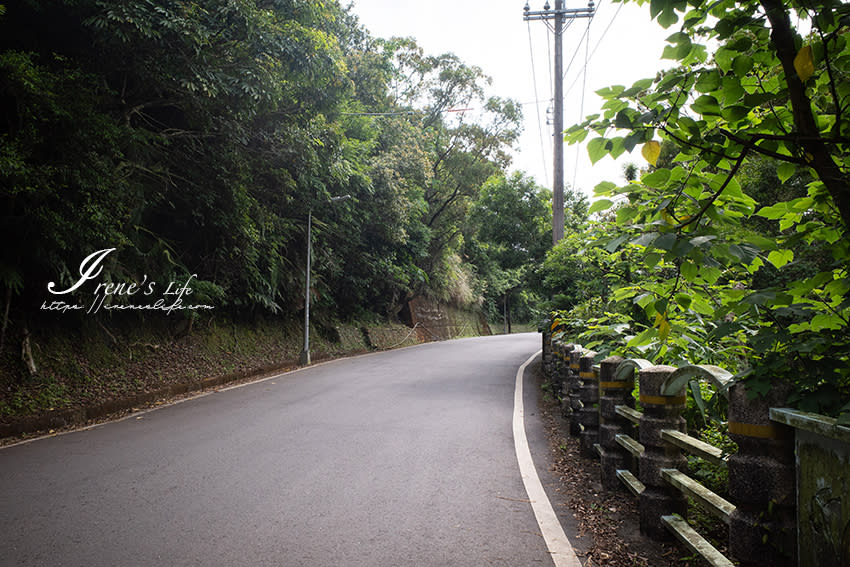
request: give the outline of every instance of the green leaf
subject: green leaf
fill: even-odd
[[[732,69],[737,77],[744,77],[752,68],[754,63],[753,58],[747,55],[740,55],[733,58],[732,63]]]
[[[692,310],[702,315],[710,316],[714,316],[714,310],[712,306],[706,298],[696,295],[692,298],[693,302],[691,306]]]
[[[754,247],[743,244],[733,244],[729,246],[729,252],[740,261],[745,264],[751,263],[756,257],[758,253],[758,249]]]
[[[696,237],[690,239],[690,243],[695,247],[703,247],[718,237],[714,235],[704,235]]]
[[[638,117],[638,113],[634,109],[628,108],[617,113],[614,122],[614,127],[621,129],[632,129],[634,119]]]
[[[683,262],[680,267],[681,273],[685,280],[689,282],[693,282],[696,278],[698,274],[698,269],[696,265],[690,262]]]
[[[646,233],[633,240],[632,243],[633,244],[641,246],[648,246],[658,238],[659,234],[656,232],[649,232],[651,233]]]
[[[826,330],[840,330],[845,327],[845,323],[841,317],[832,313],[821,313],[813,317],[811,323],[811,330],[814,332],[820,332]]]
[[[690,107],[696,112],[705,116],[721,116],[721,111],[718,100],[714,96],[708,95],[700,95]]]
[[[644,293],[634,299],[633,303],[640,306],[641,308],[645,309],[649,304],[654,302],[654,298],[655,298],[654,294],[650,293]]]
[[[671,2],[667,2],[667,5],[660,15],[658,17],[658,21],[660,25],[666,29],[678,21],[678,17],[674,10]]]
[[[784,183],[793,176],[796,172],[797,167],[796,164],[788,162],[783,162],[777,166],[777,175],[781,183]]]
[[[607,139],[599,137],[601,138],[594,138],[587,143],[587,149],[588,155],[592,163],[594,164],[607,154]]]
[[[653,339],[657,336],[657,332],[653,327],[644,331],[638,335],[634,337],[627,343],[626,347],[638,347],[647,345],[651,343]]]
[[[694,87],[698,92],[707,93],[715,90],[719,88],[721,84],[721,78],[720,73],[716,70],[712,69],[699,75]]]
[[[769,220],[777,220],[783,218],[789,213],[788,204],[784,202],[780,202],[770,206],[764,207],[755,214]]]
[[[648,253],[644,258],[644,264],[649,268],[654,268],[662,258],[662,255],[657,253]]]
[[[720,269],[713,267],[701,267],[699,271],[699,276],[706,282],[710,284],[715,284],[722,274],[722,272]]]
[[[588,214],[592,214],[597,212],[604,211],[608,209],[613,205],[613,201],[606,199],[598,199],[593,202],[588,211]]]
[[[641,179],[642,183],[650,187],[662,187],[667,183],[671,176],[671,171],[668,169],[659,169],[644,175]]]
[[[690,37],[688,34],[681,32],[677,32],[667,38],[667,42],[675,45],[667,46],[663,49],[662,59],[683,60],[690,54],[692,47],[692,42]]]
[[[648,89],[653,83],[655,79],[649,78],[641,79],[637,81],[633,84],[632,88],[640,91]]]
[[[728,73],[732,68],[732,61],[736,52],[722,47],[720,47],[715,54],[715,61],[720,69],[725,73]]]
[[[671,251],[677,240],[677,235],[673,233],[665,233],[660,236],[653,242],[653,247],[667,251]]]
[[[683,293],[678,293],[680,294],[676,294],[674,300],[679,305],[684,309],[689,309],[691,305],[693,300],[690,296]]]
[[[635,217],[639,212],[636,207],[628,206],[621,206],[616,210],[617,222],[618,224],[623,225],[629,224]],[[627,240],[629,238],[627,234],[622,237]]]
[[[730,105],[738,103],[745,99],[746,92],[742,85],[739,77],[730,74],[722,78],[722,85],[721,90],[723,98],[725,104]]]
[[[764,291],[758,291],[751,294],[743,299],[743,302],[748,304],[755,305],[764,305],[770,303],[774,301],[776,297],[776,292],[768,290]]]
[[[610,242],[605,246],[605,250],[610,253],[614,253],[620,246],[631,237],[627,234],[619,236]]]
[[[721,113],[724,119],[730,122],[737,122],[749,116],[750,108],[742,105],[723,106]]]
[[[701,390],[700,381],[697,379],[693,379],[689,381],[689,386],[693,400],[699,411],[703,419],[703,422],[706,423],[707,409],[706,401],[703,399]]]
[[[793,250],[787,249],[785,250],[773,250],[768,255],[768,261],[778,269],[794,260],[794,254]]]
[[[637,294],[638,288],[634,287],[624,287],[616,290],[612,293],[612,297],[614,301],[622,301],[633,297]]]
[[[594,188],[594,195],[606,195],[610,194],[617,189],[617,185],[612,182],[608,181],[604,181],[597,184]]]

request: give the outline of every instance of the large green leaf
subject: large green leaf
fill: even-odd
[[[722,114],[718,100],[714,96],[708,95],[700,95],[691,106],[694,111],[702,115],[719,116]]]

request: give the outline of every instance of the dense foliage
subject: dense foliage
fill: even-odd
[[[522,117],[516,102],[485,96],[487,76],[452,55],[427,56],[411,39],[375,39],[337,1],[275,0],[155,0],[131,2],[23,0],[0,12],[0,272],[6,320],[22,323],[47,300],[47,282],[64,289],[79,279],[81,260],[96,250],[117,249],[104,260],[99,282],[186,281],[192,274],[193,299],[238,316],[269,312],[295,319],[303,306],[308,212],[313,211],[313,293],[317,316],[337,319],[370,314],[394,316],[409,297],[419,294],[476,305],[487,274],[463,268],[462,248],[479,230],[464,220],[488,178],[504,174]]]
[[[764,392],[782,379],[795,385],[791,404],[850,418],[850,239],[850,40],[850,6],[829,0],[815,3],[773,0],[750,1],[651,0],[650,12],[664,27],[679,25],[663,55],[677,66],[629,87],[616,86],[602,90],[604,112],[567,131],[567,139],[575,143],[596,132],[587,147],[592,160],[638,149],[650,165],[628,184],[602,183],[591,212],[605,211],[616,230],[592,243],[581,258],[616,265],[619,255],[628,254],[633,270],[617,278],[612,292],[599,311],[606,315],[578,321],[575,313],[561,315],[561,323],[583,328],[586,339],[603,338],[620,350],[671,363],[681,360],[724,365],[746,380],[750,392]]]

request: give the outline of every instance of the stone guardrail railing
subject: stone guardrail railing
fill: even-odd
[[[543,333],[543,368],[560,400],[571,434],[580,438],[581,455],[600,459],[602,486],[609,490],[626,489],[638,498],[640,531],[658,541],[675,537],[713,566],[764,566],[823,566],[850,567],[850,428],[838,426],[828,418],[781,408],[788,393],[777,389],[765,397],[750,399],[743,384],[732,384],[730,372],[712,365],[657,366],[646,360],[609,357],[594,365],[596,354],[580,346],[551,339],[551,333]],[[726,458],[720,449],[688,435],[682,415],[687,403],[687,383],[693,379],[705,380],[729,399],[728,430],[739,450]],[[728,558],[722,554],[687,523],[688,499],[728,525]],[[729,470],[728,501],[688,476],[686,455],[695,455]],[[635,410],[635,391],[643,411]]]

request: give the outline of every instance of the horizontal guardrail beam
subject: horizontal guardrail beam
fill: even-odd
[[[616,473],[617,476],[634,496],[638,496],[645,490],[645,485],[628,470],[617,470]]]
[[[662,478],[674,487],[695,500],[709,512],[722,520],[728,525],[731,523],[731,515],[736,509],[735,505],[727,501],[688,476],[676,469],[661,469],[661,474]]]
[[[644,446],[629,436],[624,434],[617,434],[615,437],[615,441],[635,457],[639,457],[645,450]]]
[[[661,438],[666,441],[690,454],[700,457],[714,464],[722,467],[726,467],[728,463],[724,458],[722,450],[709,444],[676,430],[668,430],[661,430]]]
[[[615,412],[619,415],[625,418],[634,424],[638,425],[642,416],[642,412],[639,411],[624,405],[617,405],[615,408]]]
[[[704,559],[713,567],[734,567],[733,563],[694,530],[690,526],[685,520],[677,516],[669,515],[661,516],[662,521],[665,525],[676,537],[681,542],[692,551],[700,555]]]

